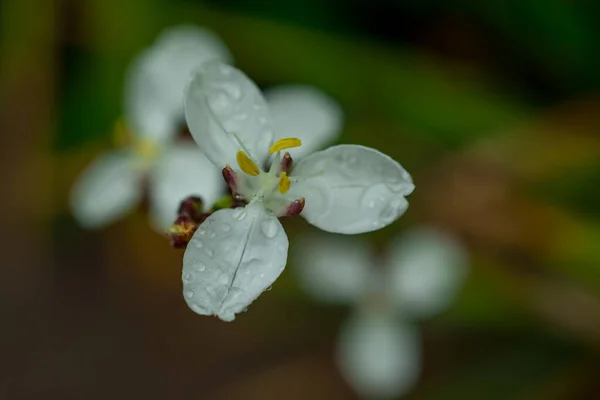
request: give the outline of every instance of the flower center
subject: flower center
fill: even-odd
[[[139,138],[135,136],[123,118],[121,116],[115,124],[113,132],[113,142],[116,148],[130,147],[133,151],[137,158],[136,163],[140,168],[145,168],[151,166],[156,159],[160,151],[160,144],[155,140],[144,138]]]
[[[277,192],[283,195],[289,191],[291,182],[286,171],[280,171],[280,165],[281,159],[280,152],[287,149],[301,146],[301,140],[297,138],[285,138],[279,140],[272,145],[269,150],[270,155],[274,155],[268,172],[261,170],[256,163],[247,152],[239,151],[236,155],[236,159],[240,169],[248,176],[246,180],[247,184],[247,188],[241,194],[249,201],[261,201]]]

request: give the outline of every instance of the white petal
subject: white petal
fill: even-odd
[[[452,238],[430,228],[419,228],[394,241],[391,247],[390,262],[390,276],[389,283],[392,297],[399,307],[415,316],[424,317],[431,316],[443,310],[453,299],[467,273],[467,255],[462,246]]]
[[[129,122],[137,135],[157,140],[164,140],[174,135],[183,121],[183,99],[185,87],[193,70],[203,62],[212,59],[231,60],[230,53],[220,39],[209,30],[189,25],[184,25],[168,29],[162,33],[154,44],[135,59],[127,74],[125,97],[126,114]]]
[[[189,306],[194,312],[204,315],[215,315],[225,321],[232,321],[236,314],[243,311],[264,291],[269,288],[285,268],[287,258],[288,244],[287,236],[277,218],[267,214],[259,203],[245,208],[219,210],[210,216],[195,233],[184,254],[182,278],[183,282],[184,296]]]
[[[351,303],[360,299],[368,288],[368,283],[370,278],[371,252],[367,242],[359,239],[330,234],[307,234],[292,244],[291,253],[293,258],[295,269],[302,287],[313,296],[320,300],[332,303]]]
[[[305,197],[306,203],[302,215],[312,224],[326,231],[348,234],[362,233],[377,230],[392,223],[404,213],[409,205],[405,197],[413,191],[414,187],[410,176],[401,165],[386,155],[372,148],[354,145],[338,145],[313,154],[302,160],[292,171],[292,176],[315,177],[293,184],[287,196],[291,198]]]
[[[287,85],[274,88],[264,93],[269,104],[275,127],[275,140],[290,137],[296,137],[301,139],[302,143],[301,147],[288,150],[295,161],[322,148],[332,142],[339,136],[343,118],[343,114],[339,105],[330,97],[314,87],[301,85]]]
[[[351,386],[362,396],[369,398],[395,398],[404,394],[412,388],[418,378],[420,367],[420,357],[419,340],[416,332],[411,326],[404,324],[393,318],[391,314],[366,313],[362,312],[355,316],[343,326],[339,339],[337,359],[342,374]]]
[[[157,162],[152,172],[150,186],[151,215],[155,228],[160,231],[164,231],[174,222],[181,201],[190,196],[198,196],[202,199],[206,209],[210,208],[225,192],[225,186],[220,171],[216,169],[192,141],[175,144],[166,149]]]
[[[124,150],[109,152],[97,158],[82,174],[74,185],[70,195],[70,205],[74,216],[83,227],[90,228],[99,228],[107,225],[131,211],[138,203],[142,197],[141,182],[141,173],[134,170],[134,160],[131,152]]]
[[[255,160],[260,163],[266,158],[273,136],[272,124],[267,105],[258,88],[246,75],[234,67],[215,61],[211,61],[204,64],[194,72],[185,92],[185,115],[192,135],[200,147],[214,164],[221,169],[227,165],[236,166],[236,153],[242,149],[234,134],[239,138]]]

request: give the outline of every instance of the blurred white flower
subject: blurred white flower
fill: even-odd
[[[184,256],[183,273],[184,295],[190,308],[200,314],[216,316],[230,322],[276,280],[287,263],[288,239],[277,217],[301,214],[310,223],[326,231],[353,234],[376,230],[393,222],[407,209],[408,203],[405,198],[414,188],[410,175],[395,161],[376,150],[362,146],[340,145],[309,154],[293,167],[290,152],[280,156],[283,150],[298,151],[301,144],[313,151],[327,141],[339,128],[341,114],[337,106],[314,90],[293,87],[272,92],[269,97],[274,105],[269,105],[253,82],[237,69],[218,61],[203,63],[193,75],[186,90],[185,113],[191,133],[201,149],[216,167],[223,170],[223,175],[235,196],[249,203],[245,208],[219,210],[209,217],[192,237]],[[285,137],[291,132],[298,137]]]
[[[364,241],[338,235],[315,234],[301,239],[293,248],[292,255],[301,286],[310,294],[321,301],[338,304],[354,304],[356,308],[350,320],[342,327],[337,348],[337,362],[341,372],[350,385],[364,398],[390,398],[400,396],[408,392],[417,380],[420,369],[419,340],[413,320],[431,316],[441,311],[449,305],[466,276],[468,264],[466,252],[454,239],[431,228],[421,227],[408,232],[391,243],[388,255],[377,260]]]
[[[70,201],[73,214],[81,225],[88,228],[98,228],[106,226],[135,208],[143,196],[143,182],[148,182],[152,223],[157,230],[164,231],[175,219],[179,202],[189,195],[200,194],[208,205],[217,200],[222,187],[217,171],[192,142],[173,143],[183,120],[183,93],[191,72],[203,62],[212,59],[228,61],[232,58],[227,49],[215,35],[207,30],[192,26],[179,26],[164,31],[152,46],[146,50],[134,60],[127,74],[125,88],[125,121],[121,123],[117,133],[126,135],[129,142],[127,146],[100,156],[87,168],[72,189]]]

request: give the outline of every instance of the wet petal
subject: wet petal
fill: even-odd
[[[182,276],[184,297],[190,308],[195,312],[202,315],[215,315],[225,321],[232,321],[237,313],[244,311],[261,293],[270,287],[285,268],[288,248],[288,240],[282,226],[276,218],[266,213],[260,203],[245,208],[223,209],[215,212],[201,225],[192,238],[184,255]]]
[[[370,312],[361,312],[348,321],[342,328],[338,344],[337,361],[342,374],[351,386],[362,396],[369,398],[395,398],[404,394],[412,388],[418,378],[420,367],[420,346],[417,334],[411,326],[393,318],[391,314]]]
[[[82,174],[75,183],[70,194],[70,205],[74,216],[81,226],[88,228],[100,228],[109,224],[131,211],[138,203],[142,197],[141,182],[141,174],[133,169],[134,161],[132,153],[128,151],[123,150],[112,152],[99,156]]]
[[[354,302],[360,299],[368,288],[370,276],[371,258],[371,252],[367,242],[356,238],[351,238],[339,235],[327,234],[306,234],[293,243],[291,247],[291,255],[300,284],[309,294],[322,301],[341,304]]]
[[[412,231],[394,241],[390,248],[390,275],[388,280],[391,296],[401,309],[415,316],[422,317],[432,316],[446,308],[453,299],[464,280],[468,269],[468,257],[463,247],[453,238],[431,228],[420,228]]]
[[[287,85],[273,88],[265,92],[265,96],[269,105],[275,128],[275,140],[287,137],[296,137],[301,139],[302,143],[301,147],[289,150],[293,158],[298,161],[305,156],[323,148],[332,142],[339,136],[343,118],[343,114],[339,105],[326,94],[314,87],[302,85]]]
[[[249,152],[251,157],[260,164],[266,158],[273,136],[272,124],[267,105],[260,91],[252,81],[238,69],[220,62],[213,61],[204,64],[195,71],[186,89],[185,98],[185,113],[187,122],[193,137],[210,160],[221,169],[228,165],[236,165],[236,155],[238,151]],[[239,144],[238,139],[242,142],[243,146]]]
[[[193,70],[203,62],[211,59],[230,60],[231,56],[223,42],[211,31],[190,25],[184,25],[165,30],[151,47],[147,49],[134,60],[127,74],[125,96],[125,105],[128,121],[137,136],[157,140],[165,140],[176,134],[179,126],[183,121],[183,99],[185,87]]]
[[[189,196],[197,196],[202,199],[206,209],[210,208],[225,192],[225,187],[220,171],[216,169],[198,148],[193,141],[179,143],[165,150],[158,160],[152,172],[150,184],[151,217],[156,230],[163,232],[175,221],[180,203]]]
[[[338,145],[313,154],[302,160],[292,171],[292,176],[313,177],[292,185],[286,196],[292,198],[305,197],[306,204],[302,215],[312,224],[325,231],[348,234],[355,234],[377,230],[392,223],[406,211],[408,203],[405,197],[413,191],[414,187],[410,176],[401,165],[386,155],[374,149],[356,145]]]

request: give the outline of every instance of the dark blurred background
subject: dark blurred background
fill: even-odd
[[[408,212],[394,225],[366,236],[378,247],[407,227],[424,223],[439,226],[464,241],[471,258],[471,272],[457,300],[447,312],[422,324],[423,372],[407,399],[600,399],[600,215],[597,210],[600,199],[600,2],[578,0],[388,0],[361,1],[305,0],[273,1],[111,0],[6,0],[0,4],[1,241],[0,296],[0,399],[165,399],[355,399],[355,395],[341,377],[333,361],[334,343],[348,307],[327,307],[310,299],[299,289],[290,265],[274,286],[231,324],[192,313],[181,297],[181,251],[170,249],[168,241],[151,230],[143,209],[104,230],[90,233],[79,228],[70,216],[66,200],[73,181],[94,156],[109,148],[112,124],[122,113],[123,78],[129,61],[167,26],[193,22],[214,30],[230,48],[237,66],[263,87],[286,83],[307,83],[321,88],[341,104],[347,117],[340,141],[368,145],[385,151],[412,173],[416,186]],[[285,222],[293,251],[294,238],[306,231],[306,223],[297,219]]]

